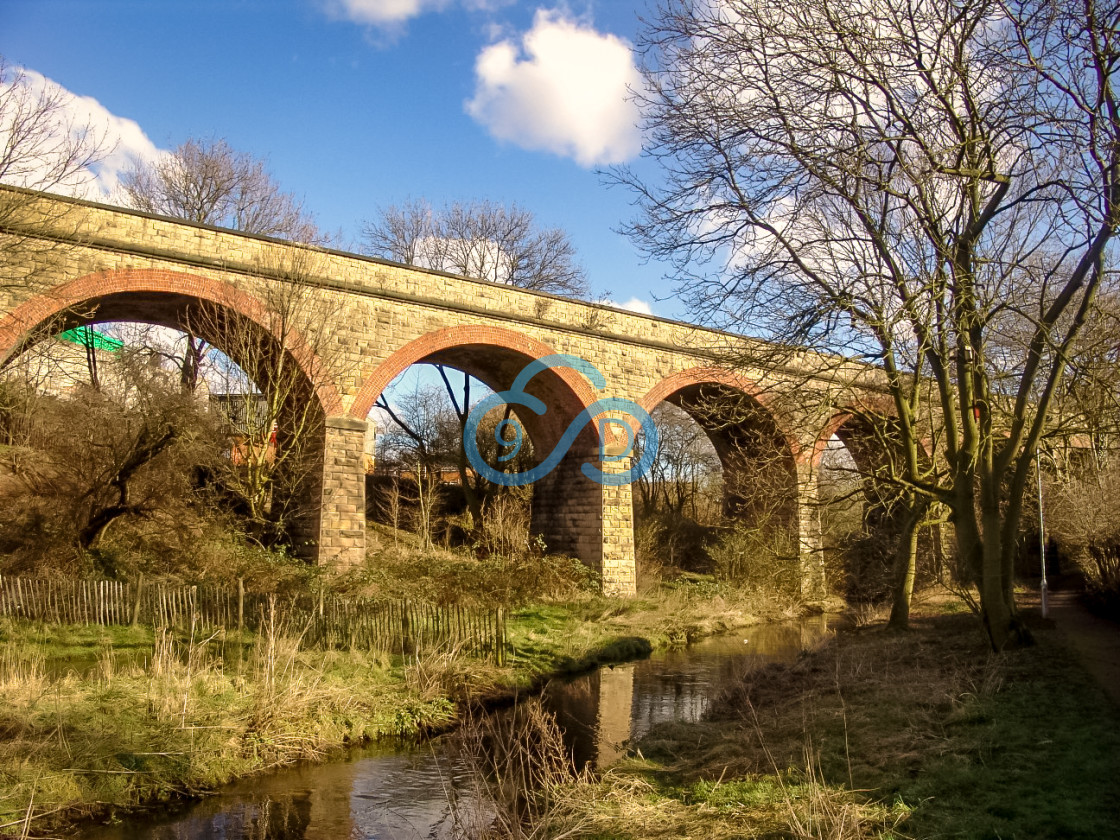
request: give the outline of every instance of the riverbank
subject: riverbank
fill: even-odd
[[[453,714],[450,701],[418,698],[388,663],[356,654],[301,650],[284,636],[263,636],[247,647],[238,640],[215,637],[190,640],[132,628],[59,628],[8,623],[2,628],[3,654],[0,658],[0,823],[8,833],[48,833],[89,817],[112,814],[113,810],[206,792],[237,778],[296,761],[321,759],[341,745],[441,722]],[[58,652],[78,664],[77,669],[59,665]]]
[[[882,622],[839,635],[790,666],[771,666],[743,675],[724,692],[704,722],[659,726],[632,747],[632,756],[595,781],[573,784],[555,792],[542,836],[573,830],[573,836],[625,838],[853,837],[993,837],[1037,840],[1112,837],[1120,820],[1120,712],[1072,654],[1053,624],[1029,615],[1038,644],[1029,648],[991,655],[971,614],[950,613],[944,603],[916,608],[912,632],[888,632]]]
[[[138,628],[63,627],[6,622],[0,626],[0,833],[55,833],[74,823],[182,796],[201,795],[231,781],[297,761],[322,760],[347,745],[387,737],[410,737],[452,726],[460,710],[536,686],[547,677],[647,655],[651,649],[789,614],[766,598],[713,593],[703,586],[685,586],[644,599],[615,600],[597,596],[524,608],[511,615],[509,633],[514,653],[502,668],[444,650],[404,660],[358,652],[306,651],[280,632],[240,639],[218,636],[190,639]]]

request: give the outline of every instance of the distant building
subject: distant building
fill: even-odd
[[[275,457],[277,442],[277,431],[275,423],[269,421],[269,408],[265,395],[260,393],[210,393],[209,398],[209,411],[223,419],[228,431],[230,446],[227,454],[234,464],[242,464],[257,460],[263,455],[264,461],[271,462]]]
[[[267,421],[269,410],[266,395],[259,393],[210,393],[208,402],[210,412],[223,418],[233,433],[245,435],[258,435]]]

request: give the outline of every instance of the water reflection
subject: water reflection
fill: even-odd
[[[738,634],[710,638],[682,650],[664,652],[644,661],[607,668],[569,683],[552,683],[545,694],[546,707],[556,714],[578,765],[589,763],[605,768],[625,754],[627,744],[640,738],[656,725],[675,721],[692,722],[700,720],[720,687],[743,673],[764,663],[794,661],[800,653],[818,643],[829,631],[827,616],[822,615],[799,622],[758,626]]]
[[[383,840],[439,840],[460,836],[456,820],[485,818],[485,807],[478,800],[466,766],[437,744],[402,752],[383,748],[354,751],[346,759],[322,765],[295,768],[232,785],[221,793],[172,813],[127,820],[113,826],[89,828],[80,835],[84,840],[337,840],[364,838]],[[828,632],[824,616],[799,623],[762,626],[735,635],[706,640],[685,650],[662,653],[646,661],[607,668],[568,683],[552,683],[544,696],[545,707],[556,714],[576,763],[605,767],[625,754],[626,746],[661,722],[699,720],[719,687],[731,678],[761,663],[792,660]]]
[[[588,758],[600,766],[607,766],[625,755],[627,742],[634,736],[633,715],[636,665],[627,664],[601,670],[598,674],[599,688],[598,720],[595,732],[595,755]]]

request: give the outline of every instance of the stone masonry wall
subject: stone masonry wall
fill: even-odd
[[[182,301],[209,300],[269,327],[267,300],[279,285],[293,280],[313,286],[315,302],[327,312],[325,343],[290,339],[289,347],[311,380],[327,418],[319,541],[319,560],[344,567],[359,562],[364,554],[364,481],[361,470],[365,419],[381,389],[410,364],[436,353],[469,352],[484,363],[489,352],[508,366],[511,352],[528,359],[551,353],[569,353],[587,360],[605,376],[606,388],[598,393],[578,373],[562,371],[568,394],[588,405],[600,396],[618,396],[641,402],[669,378],[701,380],[718,355],[747,350],[753,342],[685,324],[494,284],[83,203],[43,197],[49,213],[28,212],[28,225],[66,247],[52,247],[23,287],[0,287],[0,365],[49,318],[69,312],[69,324],[130,312],[128,306],[164,306],[169,321]],[[559,516],[547,528],[602,571],[606,588],[616,592],[634,592],[633,507],[629,486],[573,491],[574,467],[542,486],[552,500],[541,507],[540,521]],[[788,372],[741,369],[736,373],[764,395],[795,382],[800,394],[820,393],[815,408],[773,411],[799,462],[809,464],[840,395],[876,386],[874,369],[806,353]]]
[[[365,555],[365,481],[363,461],[367,421],[346,417],[328,417],[326,421],[321,508],[318,542],[319,546],[318,562],[338,568],[347,568],[361,565]]]

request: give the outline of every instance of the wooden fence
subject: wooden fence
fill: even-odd
[[[471,655],[504,662],[507,645],[505,614],[501,609],[489,610],[401,601],[348,600],[321,592],[288,597],[248,592],[240,582],[237,587],[209,585],[185,586],[139,581],[136,585],[118,581],[63,581],[0,576],[0,616],[60,624],[111,625],[139,625],[199,632],[219,629],[263,632],[271,628],[285,635],[301,637],[305,645],[326,648],[362,648],[393,654],[414,654],[427,650],[455,647]]]

